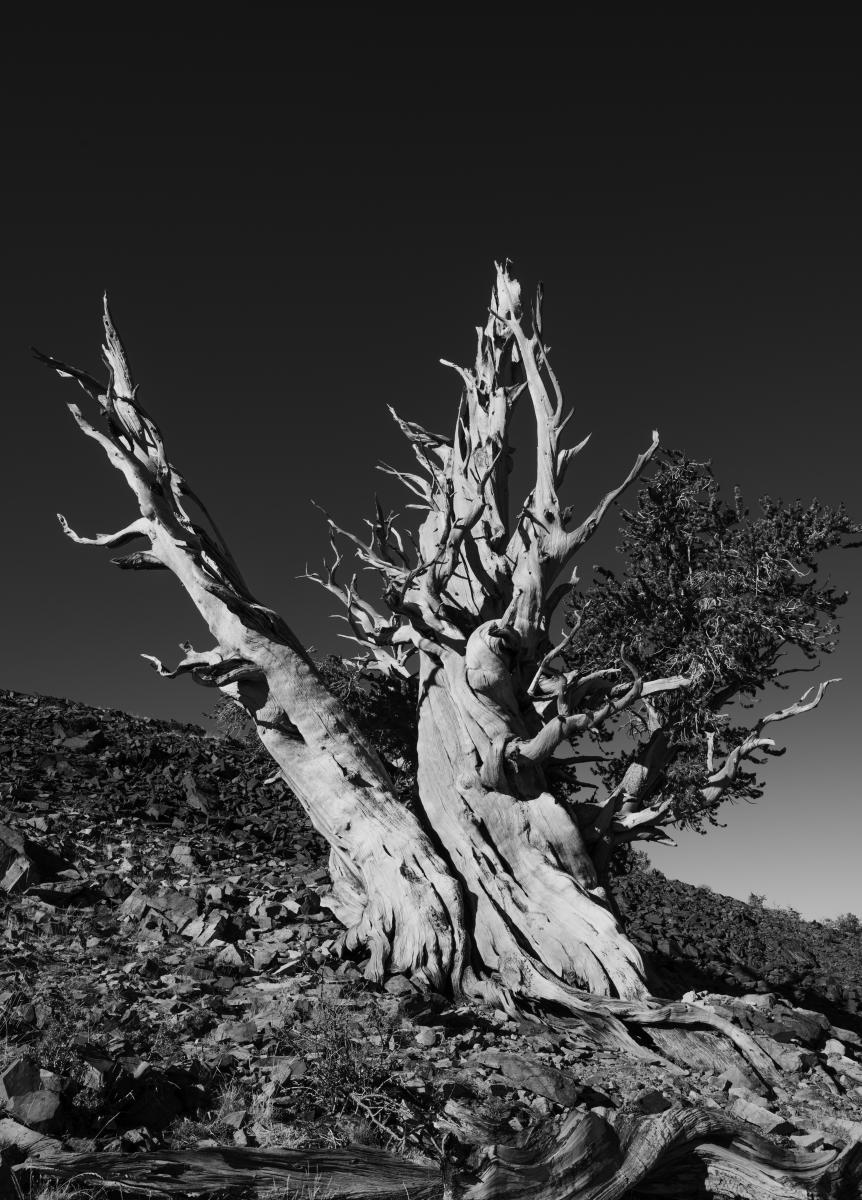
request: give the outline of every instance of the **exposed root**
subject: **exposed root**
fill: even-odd
[[[815,1152],[785,1149],[752,1132],[742,1123],[710,1108],[687,1109],[677,1105],[657,1116],[605,1119],[595,1113],[573,1112],[558,1126],[549,1121],[516,1144],[488,1146],[488,1161],[478,1181],[459,1192],[463,1200],[618,1200],[627,1196],[707,1196],[737,1200],[788,1200],[792,1197],[850,1198],[862,1180],[862,1145]]]

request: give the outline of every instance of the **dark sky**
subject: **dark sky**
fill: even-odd
[[[259,600],[283,612],[301,638],[322,653],[339,648],[328,596],[296,577],[322,560],[326,528],[310,497],[356,528],[376,491],[393,507],[403,498],[373,464],[409,461],[385,405],[438,429],[454,421],[458,382],[436,360],[471,358],[475,325],[484,321],[495,258],[509,256],[528,290],[541,278],[557,372],[577,410],[572,437],[594,436],[568,494],[585,509],[623,475],[656,426],[666,444],[712,460],[719,478],[757,494],[842,500],[862,519],[859,400],[862,377],[862,183],[858,46],[827,22],[758,39],[739,32],[583,31],[573,40],[548,27],[504,26],[497,36],[431,28],[412,37],[371,24],[332,36],[74,34],[8,48],[5,153],[7,203],[2,329],[5,395],[3,686],[198,721],[212,697],[187,681],[161,682],[137,656],[144,651],[174,661],[180,640],[209,644],[198,617],[171,576],[116,572],[106,552],[73,546],[59,534],[57,510],[82,534],[120,527],[134,515],[122,481],[75,428],[62,402],[74,393],[28,358],[30,344],[96,371],[99,364],[101,292],[107,287],[146,405],[165,431],[170,455],[215,512]],[[770,767],[770,788],[759,806],[731,809],[727,829],[661,854],[663,870],[745,897],[753,889],[816,916],[862,908],[857,859],[862,831],[857,744],[862,718],[862,557],[844,553],[828,565],[836,581],[852,590],[841,648],[822,673],[844,677],[817,712],[780,730],[791,752]],[[613,553],[612,523],[581,565],[582,576]]]

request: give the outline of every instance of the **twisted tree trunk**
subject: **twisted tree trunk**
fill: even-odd
[[[619,788],[595,803],[555,796],[547,778],[555,753],[651,695],[689,686],[691,677],[641,680],[625,659],[585,673],[554,666],[566,644],[552,646],[548,630],[556,607],[571,585],[558,577],[658,446],[657,435],[624,480],[577,526],[558,496],[568,466],[585,444],[563,450],[558,441],[569,417],[542,338],[541,291],[534,306],[532,335],[522,329],[518,284],[500,266],[487,325],[479,329],[475,367],[456,368],[465,386],[452,439],[398,419],[420,463],[421,475],[387,469],[417,495],[426,514],[417,538],[406,539],[378,506],[368,544],[347,533],[360,559],[382,576],[386,614],[337,578],[339,526],[329,522],[335,562],[318,581],[343,602],[351,629],[379,670],[419,674],[418,798],[412,807],[399,800],[385,766],[343,706],[326,690],[309,656],[284,620],[254,600],[211,517],[167,456],[161,432],[137,400],[127,358],[105,307],[107,385],[53,358],[39,356],[62,375],[76,379],[95,405],[99,427],[74,404],[68,405],[81,431],[100,445],[135,495],[141,517],[116,533],[81,538],[60,518],[65,533],[77,542],[112,548],[143,537],[149,548],[112,560],[123,569],[170,569],[194,601],[216,644],[201,653],[184,644],[185,657],[173,671],[151,660],[165,677],[187,673],[242,705],[283,776],[331,847],[332,890],[328,902],[345,927],[343,946],[367,951],[366,975],[379,980],[386,971],[405,971],[454,996],[469,994],[512,1008],[551,1000],[591,1024],[595,1039],[656,1060],[661,1054],[630,1035],[628,1028],[661,1025],[710,1027],[729,1039],[768,1086],[777,1069],[751,1037],[699,1006],[666,1005],[648,995],[642,960],[611,912],[599,875],[614,844],[661,833],[670,802],[653,794],[649,763],[635,763]],[[501,1167],[471,1195],[621,1196],[640,1170],[641,1150],[615,1161],[608,1186],[592,1174],[582,1188],[578,1141],[593,1134],[579,1123],[559,1150],[524,1148],[525,1161],[539,1164],[526,1190]],[[508,505],[509,427],[515,404],[524,391],[531,399],[536,427],[536,481],[517,511]],[[819,703],[823,684],[813,700],[766,716],[720,767],[709,760],[705,788],[722,789],[745,759],[769,742],[759,736],[764,726]],[[654,1159],[678,1143],[681,1133],[669,1118]],[[563,1173],[545,1187],[549,1170]]]
[[[485,625],[471,636],[465,656],[446,651],[438,658],[424,654],[420,672],[419,755],[419,791],[423,812],[445,848],[447,858],[465,890],[474,952],[485,976],[492,974],[514,993],[559,1000],[562,984],[602,995],[636,996],[645,994],[643,963],[609,908],[576,820],[549,791],[541,769],[528,764],[522,771],[507,770],[501,749],[512,737],[528,737],[524,724],[516,709],[504,665],[494,672],[494,655],[487,650]]]
[[[387,970],[417,973],[438,988],[513,1003],[519,997],[573,1004],[576,992],[631,998],[647,996],[643,963],[610,909],[599,877],[614,844],[642,836],[660,836],[670,801],[653,795],[651,766],[634,764],[618,789],[600,801],[563,800],[550,789],[546,773],[558,749],[583,737],[649,696],[690,686],[691,677],[642,681],[625,660],[584,674],[555,666],[566,644],[550,645],[549,622],[571,584],[557,581],[570,560],[588,541],[609,506],[635,478],[658,446],[657,434],[623,481],[577,526],[559,498],[567,468],[587,442],[564,450],[559,439],[569,417],[542,338],[541,289],[533,309],[533,334],[523,330],[519,285],[499,266],[488,321],[479,329],[475,367],[456,368],[464,387],[452,439],[396,418],[424,472],[420,475],[390,469],[420,500],[427,513],[412,547],[378,505],[367,545],[328,520],[336,563],[318,580],[345,605],[347,621],[376,669],[419,675],[418,801],[412,809],[398,799],[385,766],[344,708],[326,689],[302,645],[283,619],[255,601],[210,514],[168,458],[160,429],[138,402],[126,353],[105,306],[106,384],[49,356],[42,361],[81,384],[102,418],[101,428],[69,403],[79,429],[98,443],[133,491],[141,517],[116,533],[80,538],[60,516],[64,532],[77,542],[114,548],[144,538],[150,547],[112,560],[123,569],[170,569],[189,594],[214,637],[214,648],[199,653],[184,643],[184,660],[172,671],[150,660],[168,678],[185,673],[233,698],[252,717],[262,742],[331,849],[331,907],[345,926],[344,946],[368,949],[367,975],[376,980]],[[534,486],[516,511],[509,503],[510,423],[521,394],[529,395],[537,429]],[[337,577],[341,535],[349,537],[360,560],[380,575],[388,616]],[[727,785],[744,759],[766,744],[762,727],[818,703],[824,684],[811,702],[768,715],[719,768],[710,760],[704,794]]]

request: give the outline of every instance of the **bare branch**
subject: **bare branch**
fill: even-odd
[[[721,767],[715,770],[713,749],[714,737],[709,734],[707,740],[707,769],[711,769],[706,786],[701,789],[701,794],[709,805],[716,805],[732,782],[738,777],[743,761],[751,759],[760,750],[774,755],[782,752],[777,750],[773,739],[759,736],[763,729],[769,724],[809,712],[818,706],[828,686],[841,680],[832,679],[820,682],[812,699],[806,699],[814,689],[808,689],[799,700],[786,708],[768,714],[759,720],[743,741],[730,751]]]
[[[638,456],[633,467],[620,485],[606,494],[587,519],[580,526],[566,534],[566,557],[585,544],[595,531],[609,507],[630,485],[638,476],[648,461],[652,458],[659,446],[659,438],[658,431],[653,431],[653,439],[649,448]]]
[[[575,622],[570,630],[558,644],[550,649],[543,657],[533,678],[527,689],[527,695],[533,696],[540,680],[553,660],[564,652],[575,636],[582,622],[582,615],[578,612],[575,616]]]
[[[141,551],[110,559],[111,564],[123,570],[167,570],[166,564],[154,553],[150,551]]]
[[[621,696],[609,698],[602,706],[591,712],[581,712],[553,718],[533,737],[527,740],[513,739],[507,747],[507,754],[514,759],[524,759],[534,764],[541,764],[551,757],[558,747],[576,735],[601,726],[605,721],[631,706],[641,696],[642,680],[636,678]]]
[[[429,486],[426,481],[414,473],[398,470],[384,462],[377,465],[377,469],[400,480],[410,491],[424,501],[426,505],[430,503],[431,495]]]
[[[567,469],[570,463],[580,454],[590,441],[592,434],[587,434],[585,438],[573,447],[559,450],[557,454],[557,462],[556,469],[557,485],[560,486],[564,481]],[[560,430],[561,432],[564,423],[561,423]],[[566,424],[569,418],[566,418]]]
[[[181,643],[180,647],[185,653],[184,659],[172,670],[167,669],[157,657],[145,653],[140,656],[149,662],[160,676],[167,679],[174,679],[189,672],[197,683],[207,687],[223,688],[240,680],[259,679],[263,677],[260,668],[240,656],[225,656],[224,652],[218,647],[208,651],[196,652],[190,643]]]
[[[143,517],[136,520],[127,526],[113,534],[98,534],[91,538],[79,535],[70,527],[63,514],[58,513],[57,517],[63,531],[71,540],[79,544],[113,548],[118,548],[139,537],[149,537],[149,524]]]
[[[806,703],[806,699],[814,689],[808,689],[797,702],[781,710],[769,714],[760,720],[755,728],[759,731],[770,723],[784,720],[794,716],[801,715],[812,710],[819,705],[828,686],[841,681],[840,678],[833,678],[821,682],[817,687],[814,697]]]

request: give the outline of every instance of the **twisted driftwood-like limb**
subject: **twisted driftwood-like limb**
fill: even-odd
[[[815,1196],[825,1198],[851,1197],[862,1178],[862,1146],[815,1152],[785,1149],[754,1133],[748,1126],[716,1110],[675,1107],[653,1117],[620,1116],[610,1121],[594,1113],[572,1112],[558,1127],[549,1122],[532,1131],[521,1144],[495,1146],[479,1181],[462,1192],[463,1200],[620,1200],[636,1191],[637,1196],[708,1196],[723,1200],[787,1200]]]
[[[516,1138],[506,1126],[495,1127],[454,1105],[438,1124],[462,1144],[476,1143],[482,1168],[463,1173],[449,1159],[437,1166],[420,1164],[368,1147],[307,1151],[231,1148],[137,1153],[55,1153],[33,1158],[13,1169],[18,1179],[52,1179],[96,1184],[108,1195],[168,1196],[207,1193],[265,1196],[278,1186],[312,1190],[333,1200],[397,1196],[423,1200],[619,1200],[629,1196],[708,1196],[718,1200],[850,1200],[862,1183],[862,1147],[858,1143],[841,1150],[808,1151],[781,1147],[719,1110],[673,1106],[657,1116],[616,1115],[613,1119],[575,1109],[560,1121],[546,1119]]]
[[[138,402],[128,361],[106,306],[104,352],[109,378],[103,386],[86,373],[46,356],[38,356],[60,374],[78,380],[103,419],[100,428],[73,403],[68,406],[80,430],[99,445],[130,487],[141,516],[116,534],[83,539],[60,517],[65,534],[81,544],[115,547],[140,536],[149,542],[145,564],[171,570],[195,603],[216,642],[214,649],[198,654],[185,645],[186,657],[172,672],[150,657],[159,672],[170,678],[188,672],[200,683],[217,687],[243,706],[254,721],[261,739],[315,825],[331,844],[334,880],[331,905],[346,926],[345,945],[367,947],[369,977],[380,978],[386,969],[420,972],[434,985],[459,987],[466,957],[462,892],[432,844],[424,827],[396,796],[383,763],[342,706],[325,690],[309,657],[287,624],[276,614],[255,602],[211,518],[201,525],[190,513],[188,497],[207,515],[180,474],[169,462],[160,430]]]
[[[268,1150],[234,1147],[179,1151],[156,1151],[128,1154],[114,1152],[46,1155],[26,1162],[14,1169],[19,1178],[45,1178],[97,1185],[107,1195],[156,1197],[163,1196],[238,1192],[256,1196],[273,1195],[275,1190],[283,1187],[286,1196],[348,1197],[369,1200],[374,1197],[419,1200],[436,1200],[443,1195],[439,1167],[417,1163],[375,1148],[358,1146],[345,1148],[307,1151]]]

